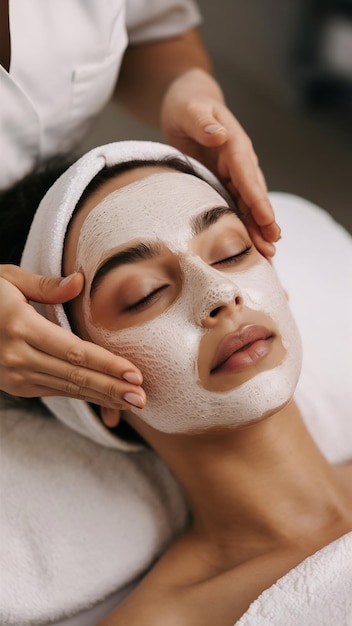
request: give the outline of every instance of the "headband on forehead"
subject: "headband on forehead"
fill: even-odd
[[[198,174],[224,195],[226,192],[215,176],[200,163],[165,144],[147,141],[123,141],[109,144],[95,148],[83,156],[68,169],[54,184],[45,195],[36,212],[25,246],[20,266],[29,271],[40,274],[60,276],[62,272],[62,261],[66,231],[72,215],[79,200],[89,183],[103,168],[125,163],[135,160],[158,160],[168,157],[176,157],[191,164]],[[74,430],[102,445],[126,451],[139,451],[141,447],[118,438],[105,427],[90,405],[85,401],[63,397],[44,397],[43,402],[58,419]],[[44,305],[33,303],[37,311],[47,318],[64,328],[71,331],[71,327],[62,305]]]

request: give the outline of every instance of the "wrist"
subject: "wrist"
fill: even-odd
[[[207,71],[198,67],[191,68],[188,68],[176,76],[170,83],[164,94],[162,105],[171,97],[175,97],[177,95],[183,99],[189,99],[193,97],[200,98],[211,98],[223,104],[225,103],[224,95],[216,79]]]

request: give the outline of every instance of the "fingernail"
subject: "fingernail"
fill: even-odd
[[[203,128],[206,133],[213,134],[219,131],[220,130],[224,130],[226,129],[222,126],[218,124],[210,124]]]
[[[143,400],[142,400],[141,396],[138,395],[132,392],[127,392],[129,393],[124,394],[123,399],[130,404],[138,408],[143,408],[144,404]]]
[[[122,378],[128,382],[138,385],[142,384],[142,376],[139,374],[138,373],[129,371],[130,372],[127,372],[123,373]]]
[[[282,237],[281,233],[281,229],[277,224],[276,227],[276,237],[275,241],[279,241],[281,238]]]
[[[60,281],[59,286],[62,287],[66,286],[71,280],[74,277],[75,273],[72,273],[64,278]]]

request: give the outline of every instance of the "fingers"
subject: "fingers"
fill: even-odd
[[[44,319],[42,325],[40,339],[35,334],[28,338],[29,345],[33,350],[32,361],[36,374],[31,376],[34,384],[48,386],[63,395],[85,399],[89,396],[95,402],[104,406],[110,406],[114,404],[121,406],[132,405],[142,409],[146,401],[145,393],[141,386],[143,380],[140,371],[126,359],[113,354],[101,347],[87,341],[82,340],[71,333],[54,325]],[[47,352],[43,353],[43,344]]]
[[[256,225],[251,226],[253,227],[248,227],[249,234],[254,245],[260,253],[264,256],[269,259],[275,255],[276,250],[274,244],[270,241],[266,241],[263,237],[260,231]]]
[[[267,242],[278,242],[281,237],[281,230],[277,223],[275,222],[265,226],[261,226],[260,229],[263,240]]]
[[[212,112],[208,104],[203,104],[199,101],[196,103],[190,103],[183,121],[183,131],[186,136],[190,137],[195,141],[204,146],[213,147],[219,146],[228,140],[228,131]]]
[[[214,79],[205,72],[188,71],[179,77],[168,90],[163,102],[162,113],[162,127],[167,139],[177,147],[203,162],[209,168],[226,184],[231,182],[237,196],[241,197],[261,230],[261,242],[267,241],[277,241],[280,236],[280,229],[275,223],[275,216],[268,195],[264,177],[259,167],[257,158],[250,139],[238,121],[225,104],[220,88]]]
[[[62,378],[58,377],[57,373],[61,369],[53,362],[55,375],[51,375],[46,372],[32,370],[31,372],[25,371],[17,371],[17,380],[24,379],[25,383],[22,387],[22,396],[26,397],[41,396],[39,397],[56,396],[72,397],[106,407],[117,409],[127,409],[132,407],[143,408],[146,400],[143,388],[136,392],[136,387],[115,379],[82,369],[77,368],[73,369],[69,367],[62,368]],[[46,359],[43,363],[51,369],[50,361]]]
[[[84,282],[83,274],[78,273],[73,274],[65,278],[59,277],[38,275],[13,265],[0,265],[0,277],[5,279],[20,290],[27,300],[44,303],[58,303],[65,302],[77,296],[81,292]]]
[[[266,184],[263,174],[258,164],[258,160],[251,143],[242,129],[238,137],[230,139],[221,149],[218,160],[219,176],[235,198],[240,197],[246,209],[244,213],[250,213],[254,221],[259,227],[262,241],[274,242],[279,240],[281,231],[275,220],[275,215],[268,196]]]
[[[11,358],[4,357],[3,364],[6,369],[7,392],[24,397],[52,396],[51,395],[71,397],[91,402],[103,406],[118,408],[128,408],[132,406],[143,408],[146,401],[145,392],[140,386],[127,382],[123,377],[119,378],[82,366],[73,365],[34,349],[30,345],[21,346],[21,351]],[[125,370],[124,364],[125,360],[118,357],[112,357],[117,360],[118,369]],[[131,364],[128,370],[132,371]]]
[[[141,387],[142,376],[138,368],[125,359],[114,355],[100,347],[77,337],[70,332],[57,326],[38,314],[32,306],[27,303],[19,289],[9,282],[0,278],[0,302],[1,306],[0,327],[0,388],[8,393],[24,397],[33,397],[45,395],[63,395],[91,401],[101,405],[125,407],[132,405],[142,407],[145,403],[145,393]],[[12,267],[9,273],[13,278]]]
[[[122,412],[115,409],[111,408],[102,407],[101,412],[101,417],[104,423],[108,428],[112,428],[117,426],[120,420],[122,413]]]
[[[256,238],[258,249],[266,255],[273,255],[273,247],[265,245],[265,242],[274,242],[280,238],[280,229],[275,221],[275,216],[268,196],[266,184],[263,174],[258,164],[258,160],[250,140],[240,124],[224,104],[211,102],[207,99],[198,99],[188,103],[179,128],[179,138],[176,145],[201,161],[215,173],[236,197],[240,196],[253,217],[261,232],[261,236]]]
[[[256,156],[249,141],[240,138],[240,140],[233,140],[228,142],[219,159],[219,172],[222,179],[226,181],[231,181],[233,187],[246,205],[250,207],[254,219],[259,226],[268,225],[274,221],[274,213],[269,200],[265,183],[263,177],[259,173],[259,168]]]
[[[139,370],[126,359],[114,355],[110,352],[99,346],[88,341],[83,340],[72,333],[53,324],[49,321],[39,315],[39,320],[35,320],[35,325],[40,324],[41,335],[31,333],[26,339],[30,345],[40,351],[43,351],[43,344],[46,348],[46,353],[74,366],[87,368],[121,378],[127,374],[134,375],[138,380],[138,384],[142,384],[142,376]]]
[[[256,224],[250,211],[241,198],[239,198],[237,202],[238,207],[241,213],[243,220],[250,235],[252,241],[255,246],[259,252],[269,259],[275,255],[276,250],[274,244],[269,240],[264,239],[262,233],[262,229]]]
[[[275,216],[268,196],[266,182],[258,163],[258,159],[249,138],[239,123],[225,105],[219,104],[211,108],[208,103],[199,103],[189,106],[189,115],[185,122],[188,126],[189,136],[204,146],[215,149],[217,153],[217,174],[225,184],[231,181],[233,190],[237,196],[239,195],[252,214],[254,220],[261,230],[262,240],[270,242],[277,241],[280,237],[280,229],[275,220]],[[208,164],[212,161],[208,157]]]

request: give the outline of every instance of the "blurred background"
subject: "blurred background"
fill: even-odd
[[[225,93],[228,105],[252,139],[270,190],[284,191],[300,195],[324,208],[352,233],[352,0],[197,0],[204,18],[202,30],[204,40],[213,60],[216,75]],[[158,131],[135,120],[119,108],[119,123],[116,122],[116,104],[109,104],[103,113],[85,142],[84,149],[113,140],[124,139],[163,139]]]

